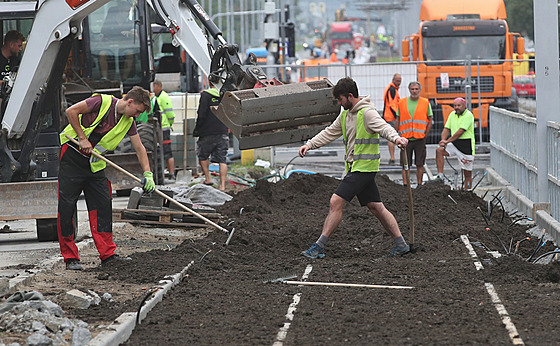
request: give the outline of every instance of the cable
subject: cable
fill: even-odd
[[[294,160],[299,157],[299,153],[298,155],[294,156],[286,165],[284,168],[284,172],[283,176],[285,177],[287,172],[287,168],[292,162]]]
[[[542,255],[535,259],[532,263],[535,264],[541,259],[552,254],[556,254],[560,253],[560,250],[558,249],[556,249],[556,250],[548,252]]]

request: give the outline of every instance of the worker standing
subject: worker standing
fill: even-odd
[[[137,132],[134,120],[139,114],[150,107],[149,92],[135,85],[122,100],[109,95],[95,95],[68,108],[66,114],[70,124],[61,132],[60,137],[62,146],[60,155],[57,227],[60,249],[68,270],[82,270],[80,259],[74,237],[76,222],[74,215],[78,198],[83,190],[88,209],[90,226],[93,239],[99,252],[103,266],[115,261],[129,259],[115,254],[116,245],[113,241],[112,230],[112,191],[110,181],[106,178],[104,170],[106,162],[92,155],[93,151],[103,155],[108,151],[114,150],[123,138],[128,135],[135,150],[145,178],[144,190],[149,192],[154,190],[155,186],[146,151]],[[67,139],[67,135],[79,140],[79,146],[75,145]]]
[[[463,172],[464,178],[464,184],[463,189],[470,190],[472,186],[472,173],[475,151],[474,124],[474,115],[467,109],[465,99],[459,97],[454,100],[453,106],[454,110],[449,116],[442,131],[440,144],[436,151],[436,160],[438,175],[438,179],[443,179],[444,157],[452,155],[457,157]]]
[[[385,88],[383,96],[384,104],[383,119],[395,128],[395,122],[398,109],[398,104],[400,100],[398,91],[402,80],[401,74],[395,73],[390,84]],[[388,146],[390,157],[389,164],[391,165],[395,163],[395,147],[393,143],[389,141]]]
[[[218,189],[225,192],[225,186],[227,179],[227,173],[228,169],[227,162],[227,151],[229,147],[229,140],[228,129],[212,112],[210,107],[219,105],[221,98],[219,92],[212,84],[210,88],[202,92],[200,98],[196,124],[193,135],[199,138],[197,142],[197,154],[201,168],[205,177],[204,185],[213,185],[210,175],[209,167],[211,155],[211,161],[219,164],[220,184]]]
[[[424,170],[424,166],[426,158],[426,138],[430,131],[432,124],[433,113],[428,99],[419,96],[421,91],[421,83],[414,81],[409,83],[408,88],[411,96],[399,100],[396,122],[395,123],[400,135],[407,138],[409,143],[405,151],[401,152],[401,166],[404,166],[404,159],[403,155],[407,155],[409,165],[412,165],[412,156],[414,152],[417,180],[417,184],[421,186]],[[407,185],[404,167],[402,171],[403,181]]]
[[[161,115],[161,124],[163,132],[163,147],[164,157],[171,179],[175,180],[175,164],[171,146],[171,132],[175,117],[175,113],[174,113],[171,99],[167,93],[163,89],[162,82],[156,79],[153,83],[154,96],[152,102],[154,112],[160,111]]]
[[[380,135],[399,146],[406,147],[408,142],[406,138],[399,136],[395,129],[386,123],[375,109],[369,97],[358,97],[358,87],[353,79],[347,77],[340,80],[333,89],[333,95],[344,110],[333,123],[311,139],[299,149],[299,156],[304,157],[309,150],[318,148],[332,142],[342,135],[345,145],[346,152],[345,159],[346,175],[330,199],[330,210],[323,227],[321,237],[307,250],[301,253],[308,258],[321,258],[325,257],[324,248],[329,238],[342,220],[343,206],[357,196],[361,206],[366,206],[372,214],[378,218],[385,229],[392,237],[395,245],[388,256],[404,255],[410,251],[410,247],[403,238],[396,220],[383,204],[375,180],[376,175],[379,170],[380,159],[379,140]]]

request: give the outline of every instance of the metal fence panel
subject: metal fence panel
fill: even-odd
[[[537,174],[537,152],[536,119],[531,117],[497,108],[491,107],[490,111],[491,145],[491,166],[524,195],[532,201],[538,201]],[[547,127],[548,185],[548,193],[552,217],[560,220],[560,165],[559,161],[560,153],[560,122],[548,122]]]

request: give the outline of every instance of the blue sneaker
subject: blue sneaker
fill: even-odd
[[[325,257],[324,248],[320,247],[317,243],[315,243],[307,250],[302,252],[302,255],[309,258],[314,259],[319,258],[323,258]]]
[[[394,246],[390,253],[389,252],[388,257],[401,256],[406,254],[410,252],[410,245],[407,244],[405,247],[402,247]]]

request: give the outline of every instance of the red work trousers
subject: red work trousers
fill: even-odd
[[[104,170],[94,173],[91,170],[88,157],[79,152],[69,144],[63,144],[62,149],[59,170],[58,203],[57,226],[60,249],[65,262],[71,259],[80,259],[78,251],[74,238],[76,222],[74,214],[79,196],[83,191],[88,209],[90,228],[94,242],[102,260],[112,256],[116,247],[113,241],[112,226],[112,192],[110,182],[105,175]]]

